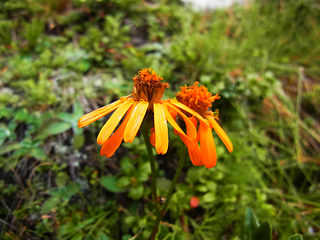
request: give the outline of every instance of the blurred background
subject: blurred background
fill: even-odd
[[[151,233],[155,216],[150,195],[151,173],[145,147],[141,138],[136,138],[132,144],[122,144],[114,156],[108,159],[99,155],[100,147],[96,143],[96,136],[107,118],[102,119],[80,130],[76,125],[80,116],[130,93],[132,89],[132,77],[142,68],[151,67],[171,85],[163,98],[173,97],[180,86],[198,81],[214,94],[218,92],[222,99],[214,103],[213,109],[219,109],[220,123],[234,144],[234,153],[228,153],[220,140],[215,136],[218,158],[217,167],[210,169],[193,166],[188,159],[168,212],[160,226],[158,239],[300,239],[299,234],[305,239],[320,239],[320,192],[319,188],[320,164],[320,85],[320,3],[315,0],[267,0],[245,1],[205,1],[202,5],[176,0],[147,1],[141,0],[0,0],[0,239],[122,239],[147,239]],[[170,145],[167,155],[157,155],[159,195],[164,197],[177,166],[180,140],[170,131]]]

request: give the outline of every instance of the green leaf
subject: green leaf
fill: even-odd
[[[131,182],[131,180],[129,176],[124,176],[120,178],[117,180],[117,186],[120,188],[125,188],[129,186],[130,186]]]
[[[112,175],[108,176],[103,176],[100,181],[101,185],[107,189],[108,190],[112,192],[118,193],[119,192],[124,192],[125,190],[118,188],[117,183],[117,178],[115,176],[111,176]]]
[[[73,142],[74,147],[77,149],[81,148],[84,144],[85,140],[84,136],[81,132],[80,134],[75,134]]]
[[[104,233],[101,233],[99,234],[97,239],[100,240],[109,240],[111,239],[107,237]]]
[[[60,134],[70,129],[73,126],[70,123],[66,122],[57,122],[52,124],[48,127],[47,132],[47,136],[55,135]]]
[[[20,148],[21,146],[21,144],[19,143],[12,143],[14,144],[10,144],[2,146],[1,145],[0,155],[5,154],[5,153],[13,151]]]
[[[267,222],[263,222],[254,233],[253,236],[253,240],[271,240],[272,238],[272,231],[270,223],[266,221]]]
[[[77,122],[80,117],[84,114],[83,111],[83,109],[80,103],[78,102],[80,101],[75,101],[73,108],[73,119]]]
[[[144,189],[143,185],[139,185],[135,187],[133,187],[131,188],[129,194],[128,193],[129,197],[130,197],[136,200],[141,198],[143,195]]]
[[[303,238],[300,234],[296,234],[291,236],[290,235],[289,240],[303,240]]]
[[[196,189],[195,187],[196,191],[203,192],[207,192],[208,190],[207,186],[203,185],[198,185],[197,187],[196,185]]]
[[[56,196],[51,196],[53,197],[48,198],[43,204],[41,208],[41,212],[42,214],[46,214],[56,209],[61,201],[60,197]]]
[[[215,199],[216,198],[214,193],[210,192],[208,193],[206,193],[203,197],[203,201],[206,202],[213,202]]]
[[[56,177],[55,179],[55,183],[56,183],[58,187],[64,187],[69,179],[68,175],[64,172],[59,172]]]
[[[43,149],[41,148],[33,148],[30,153],[30,155],[37,159],[38,159],[42,160],[46,158],[46,155]]]
[[[157,184],[159,189],[161,190],[168,191],[170,186],[171,182],[169,179],[165,178],[157,178]]]
[[[63,121],[72,123],[73,121],[72,116],[73,115],[68,113],[62,112],[61,112],[57,114],[58,118]]]
[[[249,208],[247,208],[245,218],[245,227],[244,232],[245,230],[245,235],[244,239],[247,240],[253,240],[253,234],[255,233],[259,226],[259,224],[258,220],[253,211]]]
[[[2,145],[2,144],[6,138],[10,136],[10,131],[4,124],[0,124],[0,145]]]

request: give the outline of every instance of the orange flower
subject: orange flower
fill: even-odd
[[[210,109],[214,101],[220,98],[217,94],[213,96],[206,87],[202,86],[198,86],[199,82],[195,82],[194,86],[189,86],[181,87],[181,91],[177,93],[176,97],[179,103],[187,106],[197,112],[202,118],[199,118],[197,115],[189,116],[190,119],[194,124],[196,128],[198,127],[197,137],[194,138],[188,134],[188,136],[192,138],[196,146],[192,146],[192,150],[188,145],[188,149],[191,160],[194,165],[200,166],[204,164],[206,168],[211,168],[215,166],[217,161],[216,149],[212,133],[213,128],[217,134],[227,148],[229,152],[233,152],[233,146],[230,140],[224,131],[217,122],[218,116],[213,113]],[[198,148],[199,148],[199,142],[200,144],[200,152]]]
[[[167,100],[161,100],[164,90],[170,85],[162,82],[163,78],[150,69],[142,69],[133,79],[134,82],[132,94],[126,97],[122,97],[117,101],[96,110],[81,117],[77,123],[80,128],[85,126],[112,112],[114,112],[102,128],[97,138],[97,143],[102,145],[100,154],[110,158],[119,147],[122,141],[129,142],[133,141],[144,119],[153,123],[154,129],[154,145],[158,154],[166,154],[168,147],[168,135],[167,120],[183,140],[187,146],[191,146],[194,142],[190,139],[196,137],[196,130],[194,125],[191,121],[180,109],[184,109],[189,115],[201,118],[199,114],[177,102],[173,103]],[[171,115],[172,111],[181,116],[184,120],[187,127],[187,134],[182,130]]]

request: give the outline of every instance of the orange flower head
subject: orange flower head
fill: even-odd
[[[187,106],[193,110],[201,116],[200,119],[198,115],[191,116],[188,114],[193,123],[197,130],[197,137],[195,138],[187,133],[188,136],[192,139],[194,144],[189,144],[188,149],[190,158],[193,164],[199,166],[203,164],[205,167],[210,168],[215,166],[217,161],[216,149],[212,133],[213,129],[219,137],[227,148],[229,152],[233,152],[233,146],[230,140],[224,131],[217,122],[218,118],[217,116],[218,112],[217,109],[215,113],[210,110],[212,104],[215,100],[220,98],[217,94],[213,96],[206,87],[202,86],[198,86],[199,82],[195,82],[193,86],[187,86],[181,87],[181,91],[177,93],[176,97],[179,102]]]
[[[78,122],[78,126],[82,128],[103,117],[111,113],[111,115],[100,131],[97,138],[97,143],[102,145],[101,154],[107,157],[111,157],[123,142],[132,142],[136,136],[147,114],[148,121],[154,124],[151,132],[151,142],[155,147],[158,154],[164,154],[167,152],[169,143],[167,121],[171,124],[187,146],[195,145],[191,140],[196,137],[196,128],[188,117],[181,110],[192,116],[197,116],[200,120],[205,121],[199,114],[186,106],[174,100],[161,100],[165,89],[169,87],[168,83],[163,83],[162,78],[149,68],[139,70],[138,74],[133,79],[134,82],[132,94],[122,97],[118,100],[108,105],[95,110],[81,117]],[[187,127],[187,131],[190,137],[179,126],[172,115],[173,113],[182,117]]]
[[[211,108],[212,104],[215,100],[220,99],[220,98],[217,94],[213,96],[212,95],[205,86],[198,86],[199,82],[195,82],[193,86],[187,86],[181,87],[181,91],[177,93],[176,97],[178,101],[182,103],[197,112],[202,116],[204,117],[206,114],[209,108]]]
[[[144,68],[146,69],[142,69],[137,73],[140,75],[136,75],[133,79],[134,83],[133,88],[133,95],[136,100],[142,100],[140,99],[147,101],[152,104],[152,103],[156,102],[156,103],[160,102],[163,95],[165,89],[169,87],[169,83],[164,83],[162,82],[163,78],[159,76],[150,68]]]

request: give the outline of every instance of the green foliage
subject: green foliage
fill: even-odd
[[[320,115],[319,100],[320,49],[319,10],[316,0],[286,1],[256,0],[245,6],[239,5],[204,13],[190,9],[179,1],[145,1],[121,0],[103,1],[81,0],[53,1],[23,0],[0,2],[0,172],[0,239],[148,239],[151,235],[155,214],[154,206],[163,204],[177,165],[179,138],[170,131],[168,154],[157,156],[157,179],[159,199],[154,203],[151,197],[151,172],[144,144],[138,135],[133,143],[124,143],[110,159],[100,157],[96,137],[107,116],[83,129],[78,128],[77,121],[82,115],[132,92],[132,78],[140,68],[151,67],[170,84],[163,98],[174,97],[180,86],[198,81],[214,93],[219,93],[221,100],[214,102],[213,110],[219,109],[220,123],[234,144],[234,151],[230,155],[214,133],[218,159],[217,167],[210,169],[193,166],[190,161],[184,168],[166,215],[160,225],[157,239],[281,239],[320,239],[319,210],[319,119]],[[193,196],[199,198],[199,206],[193,209],[189,202]]]
[[[245,224],[244,231],[245,229],[244,239],[247,240],[259,240],[257,239],[266,240],[271,240],[272,236],[271,227],[269,222],[264,222],[260,224],[257,218],[254,213],[251,209],[247,209],[246,211],[245,220]]]
[[[44,30],[44,23],[43,21],[36,18],[33,18],[31,22],[29,23],[24,23],[23,29],[22,36],[27,42],[28,47],[31,49],[35,47],[38,43],[38,41],[40,37]]]

